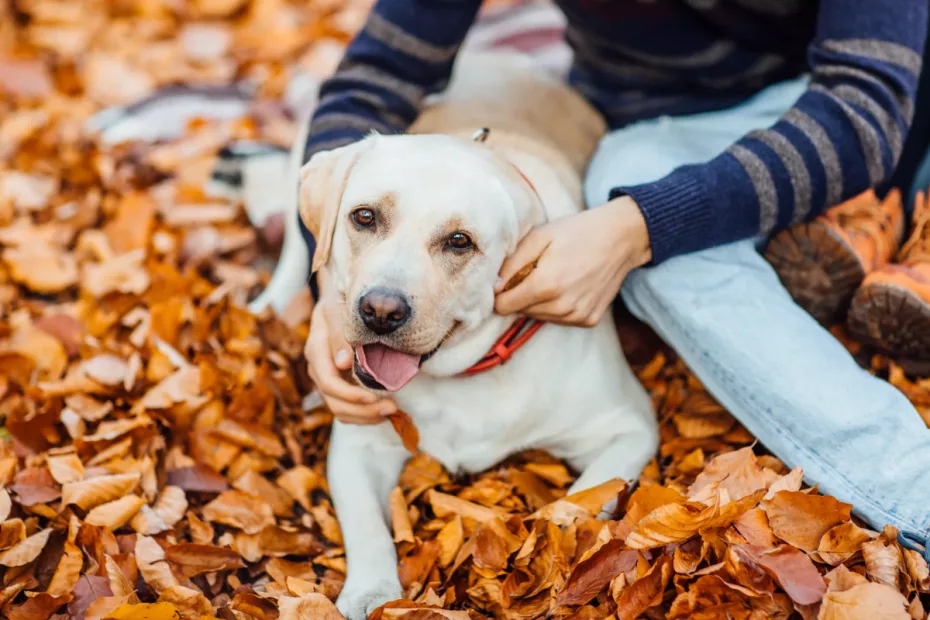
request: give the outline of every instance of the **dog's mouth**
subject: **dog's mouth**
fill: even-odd
[[[414,378],[418,373],[422,364],[438,351],[441,344],[431,351],[425,354],[412,354],[397,350],[380,343],[355,346],[355,353],[353,369],[356,376],[362,384],[371,389],[397,392]]]

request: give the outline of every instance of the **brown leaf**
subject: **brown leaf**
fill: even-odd
[[[627,487],[627,483],[621,479],[617,478],[603,483],[597,486],[578,492],[558,500],[534,513],[530,518],[535,519],[547,519],[558,525],[568,525],[579,519],[585,519],[598,516],[604,507],[616,499]]]
[[[439,562],[441,566],[446,567],[454,560],[457,554],[464,543],[464,531],[462,521],[460,517],[457,516],[443,526],[437,535],[436,539],[440,546],[440,555]]]
[[[817,550],[820,542],[825,533],[835,526],[849,521],[851,505],[843,503],[830,496],[809,495],[802,492],[782,491],[777,493],[770,499],[762,502],[762,507],[766,511],[772,530],[777,537],[798,548],[808,552]]]
[[[402,489],[399,487],[395,487],[389,497],[389,506],[395,543],[404,542],[414,542],[414,536],[406,502],[404,498]]]
[[[109,555],[105,555],[105,568],[107,575],[109,587],[113,596],[118,598],[131,596],[134,592],[135,588],[133,584],[119,565],[114,558]]]
[[[303,465],[298,465],[286,471],[277,478],[276,482],[292,499],[300,504],[306,511],[310,511],[312,507],[312,503],[310,497],[311,492],[322,487],[322,483],[320,475],[310,468]]]
[[[73,620],[83,620],[88,609],[92,603],[104,597],[109,597],[113,595],[106,577],[95,575],[83,575],[78,581],[73,590],[73,598],[69,604],[68,609]]]
[[[473,563],[476,568],[499,573],[506,569],[510,553],[505,540],[499,533],[497,529],[492,526],[495,521],[479,525],[475,538],[475,547],[473,551]]]
[[[122,497],[134,490],[142,477],[137,473],[131,474],[120,474],[100,476],[62,485],[62,499],[63,505],[75,504],[83,510],[87,510]]]
[[[401,439],[405,448],[414,455],[418,453],[419,435],[418,430],[408,414],[398,411],[388,416],[387,416],[395,431]]]
[[[17,502],[24,506],[32,506],[53,501],[61,497],[62,493],[61,489],[56,483],[51,473],[45,468],[32,467],[21,470],[15,477],[11,488],[17,496]]]
[[[188,492],[220,493],[229,489],[226,479],[215,471],[201,464],[196,464],[192,466],[167,471],[167,485],[176,486]]]
[[[399,561],[398,574],[402,587],[406,590],[414,584],[424,585],[426,578],[438,560],[440,548],[435,539],[427,542]]]
[[[81,370],[86,376],[103,385],[111,387],[121,385],[124,381],[129,368],[126,362],[117,356],[109,354],[101,354],[85,361],[81,365]]]
[[[668,556],[662,555],[644,575],[628,586],[622,591],[617,601],[617,620],[632,620],[638,617],[650,608],[660,603],[662,594],[670,578],[672,569],[672,559]]]
[[[167,560],[178,565],[183,578],[188,578],[204,573],[225,570],[234,570],[244,566],[241,558],[238,553],[232,550],[214,546],[189,543],[181,543],[168,548],[165,554]]]
[[[322,594],[312,593],[297,597],[284,596],[278,599],[279,620],[344,620],[342,615],[331,601]]]
[[[274,514],[279,517],[288,517],[293,516],[292,504],[294,500],[285,490],[274,484],[259,473],[249,470],[233,482],[233,488],[263,499],[270,505]]]
[[[861,547],[863,543],[870,540],[869,534],[864,530],[850,521],[834,527],[826,532],[819,543],[817,551],[820,558],[826,563],[835,566],[851,558]]]
[[[177,609],[181,618],[197,620],[204,616],[209,617],[213,615],[213,608],[209,601],[200,591],[179,585],[170,587],[163,591],[159,596],[158,603],[170,603]]]
[[[130,521],[130,525],[134,531],[140,534],[150,536],[165,532],[171,529],[153,509],[146,505],[142,505]]]
[[[426,496],[436,515],[441,518],[451,515],[456,515],[474,520],[480,523],[488,522],[499,517],[502,513],[498,509],[484,507],[448,494],[441,493],[431,489]]]
[[[152,538],[140,535],[136,537],[135,554],[140,574],[146,583],[159,593],[173,586],[179,585],[166,560],[165,553],[161,546]]]
[[[188,507],[188,503],[184,490],[177,486],[166,486],[162,491],[153,507],[153,511],[168,527],[172,527],[178,523],[183,517]]]
[[[238,528],[248,534],[257,534],[265,528],[275,524],[274,514],[267,502],[250,494],[235,490],[224,492],[204,507],[203,516],[206,520],[217,523],[221,523]]]
[[[26,531],[24,522],[20,519],[11,519],[0,523],[0,550],[5,550],[25,540],[26,536]]]
[[[83,565],[83,555],[80,549],[70,541],[64,542],[64,551],[49,585],[47,591],[52,597],[57,597],[72,593],[76,584],[80,578]]]
[[[58,609],[69,602],[72,595],[54,596],[44,593],[38,593],[21,605],[10,609],[5,617],[8,620],[46,620]]]
[[[47,463],[52,478],[60,484],[75,482],[82,480],[84,477],[84,468],[80,459],[73,453],[54,456],[49,456]]]
[[[781,491],[799,491],[803,481],[803,472],[800,467],[796,467],[787,474],[776,480],[769,486],[768,492],[764,498],[765,500],[769,500],[773,498],[775,494]]]
[[[0,489],[0,522],[7,520],[12,510],[12,501],[6,489]]]
[[[860,576],[847,570],[844,566],[840,565],[827,576],[829,586],[817,616],[817,620],[909,620],[910,616],[906,610],[907,600],[897,591],[886,585],[868,582]]]
[[[36,559],[45,547],[52,532],[50,528],[40,530],[40,531],[0,553],[0,565],[8,567],[13,567],[22,566],[31,562]]]
[[[826,584],[809,557],[794,548],[784,545],[770,549],[766,549],[749,545],[739,545],[734,548],[748,561],[754,562],[775,578],[792,600],[801,605],[810,605],[820,601],[826,591]]]
[[[886,545],[880,538],[862,544],[862,552],[868,575],[873,581],[887,585],[897,590],[899,586],[899,572],[905,569],[901,552],[896,545]]]
[[[633,550],[624,549],[623,541],[617,540],[611,540],[598,549],[594,554],[577,564],[571,572],[565,585],[556,598],[555,606],[566,605],[582,605],[587,603],[609,584],[611,580],[619,574],[630,570],[636,566],[639,553]]]
[[[106,527],[112,530],[116,530],[128,523],[145,503],[144,499],[135,495],[127,495],[118,499],[97,506],[90,511],[85,518],[85,522],[94,525]]]
[[[746,539],[749,544],[762,547],[773,547],[777,544],[773,533],[768,523],[768,519],[766,513],[760,508],[753,508],[739,517],[733,525],[741,535]]]
[[[181,617],[179,611],[173,604],[166,602],[160,602],[156,603],[130,604],[122,604],[107,615],[103,620],[177,620]]]

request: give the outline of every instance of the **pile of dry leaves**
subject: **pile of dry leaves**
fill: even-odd
[[[323,472],[330,414],[301,409],[309,385],[300,352],[307,330],[307,303],[297,303],[284,317],[252,316],[242,307],[268,277],[253,264],[268,249],[264,235],[250,227],[240,206],[208,198],[202,189],[221,147],[234,139],[256,139],[286,145],[293,129],[286,113],[274,104],[294,71],[318,69],[358,26],[368,1],[199,0],[183,3],[166,0],[20,0],[0,4],[0,408],[6,430],[0,444],[0,613],[11,620],[168,618],[297,619],[339,617],[332,605],[344,579],[345,559]],[[752,448],[753,438],[712,400],[681,363],[655,350],[637,371],[655,399],[662,425],[662,450],[634,489],[618,481],[571,498],[564,496],[573,474],[544,454],[524,454],[480,476],[454,480],[425,454],[413,457],[390,501],[405,599],[375,613],[380,618],[713,618],[924,618],[930,583],[926,561],[896,543],[894,531],[871,532],[850,519],[850,506],[802,487],[801,473]],[[83,129],[85,120],[103,105],[123,104],[173,82],[222,83],[247,79],[257,87],[251,114],[232,123],[196,122],[179,141],[103,147]],[[876,365],[925,413],[930,410],[930,380],[913,382],[884,360]],[[616,521],[597,521],[592,513],[614,496],[620,498]]]

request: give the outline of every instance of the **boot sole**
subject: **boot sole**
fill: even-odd
[[[778,234],[770,241],[763,255],[772,266],[783,284],[795,301],[821,324],[828,327],[842,319],[857,289],[865,278],[866,273],[851,247],[831,227],[821,222],[816,221],[792,227]]]
[[[922,374],[930,370],[930,304],[916,293],[904,287],[890,283],[876,283],[863,287],[855,296],[848,314],[848,328],[857,338],[892,357],[910,374]]]

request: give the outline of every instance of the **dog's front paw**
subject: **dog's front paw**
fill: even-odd
[[[346,583],[337,600],[336,605],[340,612],[349,620],[365,620],[376,609],[387,602],[402,598],[402,592],[399,582],[383,580],[372,583]]]

